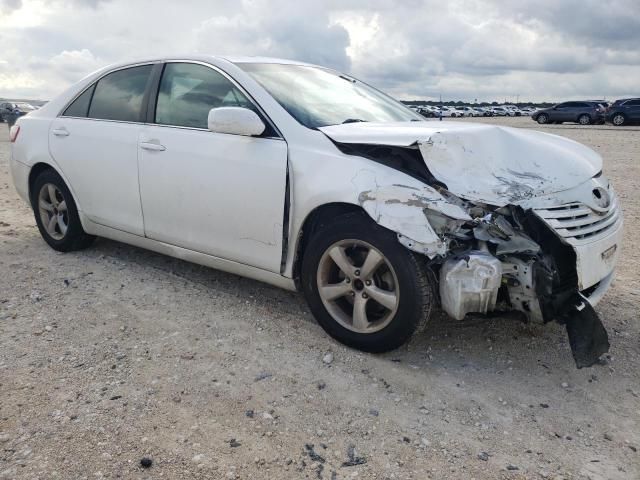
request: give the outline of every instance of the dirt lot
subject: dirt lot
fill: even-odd
[[[611,350],[606,364],[579,371],[574,367],[564,329],[558,325],[527,326],[510,317],[491,319],[475,318],[459,323],[439,317],[406,348],[384,355],[369,355],[347,349],[333,341],[317,326],[299,295],[106,240],[81,253],[59,254],[47,247],[38,234],[30,209],[17,198],[9,176],[6,125],[0,126],[0,479],[160,478],[365,479],[526,479],[640,479],[640,284],[637,240],[640,236],[640,128],[549,126],[542,129],[583,142],[604,155],[606,173],[615,184],[625,212],[626,232],[618,278],[598,309],[610,334]],[[506,125],[537,127],[530,119],[493,119]],[[140,467],[142,457],[153,459],[150,469]]]

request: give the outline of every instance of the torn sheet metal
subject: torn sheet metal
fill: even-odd
[[[602,169],[602,159],[597,153],[585,146],[565,138],[540,132],[497,126],[453,122],[369,123],[362,122],[319,128],[335,142],[404,146],[417,145],[430,172],[437,180],[445,184],[450,192],[464,199],[499,206],[510,204],[523,205],[532,198],[564,191],[588,181]]]
[[[476,239],[483,241],[487,241],[496,245],[496,254],[501,255],[513,253],[530,254],[536,254],[540,252],[540,246],[521,230],[516,230],[503,215],[491,213],[486,215],[474,229],[473,232]]]
[[[598,315],[588,301],[577,292],[572,300],[571,307],[564,315],[563,320],[565,324],[573,357],[578,368],[590,367],[596,363],[602,355],[609,351],[610,346],[607,332]]]
[[[368,170],[362,170],[353,178],[352,183],[356,189],[358,202],[367,213],[379,224],[397,233],[402,244],[414,251],[425,254],[431,258],[437,255],[444,255],[447,251],[447,245],[430,224],[425,212],[434,211],[445,217],[456,225],[471,220],[470,216],[460,207],[449,202],[439,193],[434,189],[426,185],[419,188],[415,186],[398,184],[385,184],[383,180],[377,177],[375,172]]]

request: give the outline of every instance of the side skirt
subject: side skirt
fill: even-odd
[[[296,291],[294,281],[277,273],[271,272],[247,265],[191,250],[132,234],[98,224],[89,220],[83,214],[82,223],[87,233],[128,244],[187,261],[230,273],[260,281],[281,288],[292,291]]]

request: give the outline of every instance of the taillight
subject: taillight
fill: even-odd
[[[10,132],[10,142],[13,143],[15,142],[17,138],[20,131],[20,127],[19,125],[15,125],[11,127]]]

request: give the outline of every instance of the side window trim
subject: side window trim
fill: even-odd
[[[213,70],[221,75],[225,78],[244,95],[256,108],[260,115],[261,119],[270,125],[276,136],[264,137],[267,138],[275,138],[284,140],[284,136],[262,108],[256,101],[237,81],[224,71],[217,67],[208,63],[190,60],[170,60],[162,64],[162,68],[157,73],[157,77],[154,77],[155,69],[150,76],[155,80],[151,85],[151,91],[148,100],[147,108],[146,123],[151,125],[163,127],[189,129],[203,131],[208,131],[208,129],[175,125],[155,124],[155,112],[159,94],[160,82],[166,65],[170,63],[202,65]]]
[[[159,92],[160,82],[167,63],[157,63],[152,71],[143,102],[143,106],[145,114],[143,121],[147,124],[154,124],[156,107]]]

